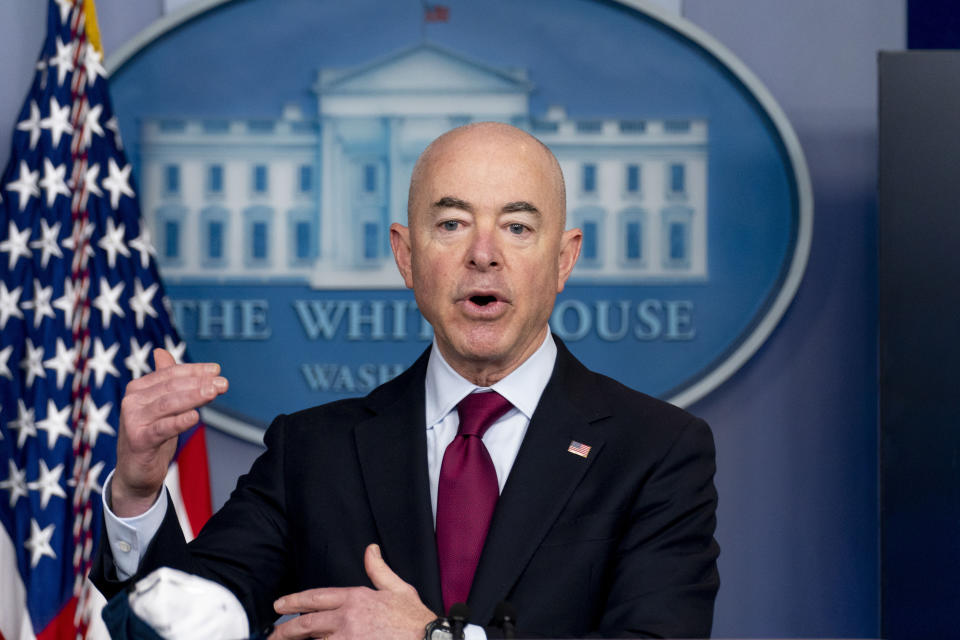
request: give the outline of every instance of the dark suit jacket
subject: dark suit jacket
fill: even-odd
[[[708,425],[685,412],[588,370],[558,341],[558,359],[497,505],[468,601],[472,623],[487,625],[499,600],[511,601],[518,613],[518,627],[523,636],[623,636],[706,637],[710,634],[714,599],[718,588],[713,441]],[[252,629],[273,621],[272,601],[280,595],[315,587],[370,585],[361,563],[365,546],[377,541],[390,568],[416,588],[427,606],[440,613],[442,602],[426,463],[424,401],[425,352],[409,370],[362,398],[340,401],[277,418],[265,434],[267,449],[239,481],[231,497],[191,544],[185,545],[172,509],[143,557],[140,576],[166,564],[215,579],[235,592],[248,611]],[[108,544],[102,544],[91,577],[108,597],[119,588]],[[586,459],[567,451],[573,440],[591,446]]]

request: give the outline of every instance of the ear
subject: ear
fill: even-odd
[[[582,242],[582,231],[578,228],[574,228],[566,231],[562,234],[560,244],[560,249],[558,257],[558,278],[557,293],[563,291],[565,284],[573,269],[580,254]]]
[[[407,288],[413,289],[412,264],[412,258],[410,240],[410,232],[409,228],[398,223],[392,223],[390,227],[390,240],[395,260],[401,275]]]

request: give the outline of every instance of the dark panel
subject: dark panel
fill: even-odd
[[[880,203],[879,266],[880,288],[879,329],[880,367],[882,579],[882,630],[884,638],[956,637],[960,595],[960,377],[960,214],[960,61],[960,52],[909,52],[880,54]]]
[[[907,7],[908,45],[909,49],[955,49],[960,47],[960,11],[955,0],[908,0]]]

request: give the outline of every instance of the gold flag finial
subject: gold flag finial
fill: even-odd
[[[82,0],[84,4],[85,24],[87,40],[102,56],[103,52],[101,41],[100,33],[97,20],[94,0]]]

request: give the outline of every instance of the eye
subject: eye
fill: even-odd
[[[512,223],[507,227],[511,233],[516,235],[520,235],[527,231],[526,225],[519,223]]]
[[[446,220],[441,222],[439,226],[445,231],[455,231],[460,227],[460,222],[455,220]]]

